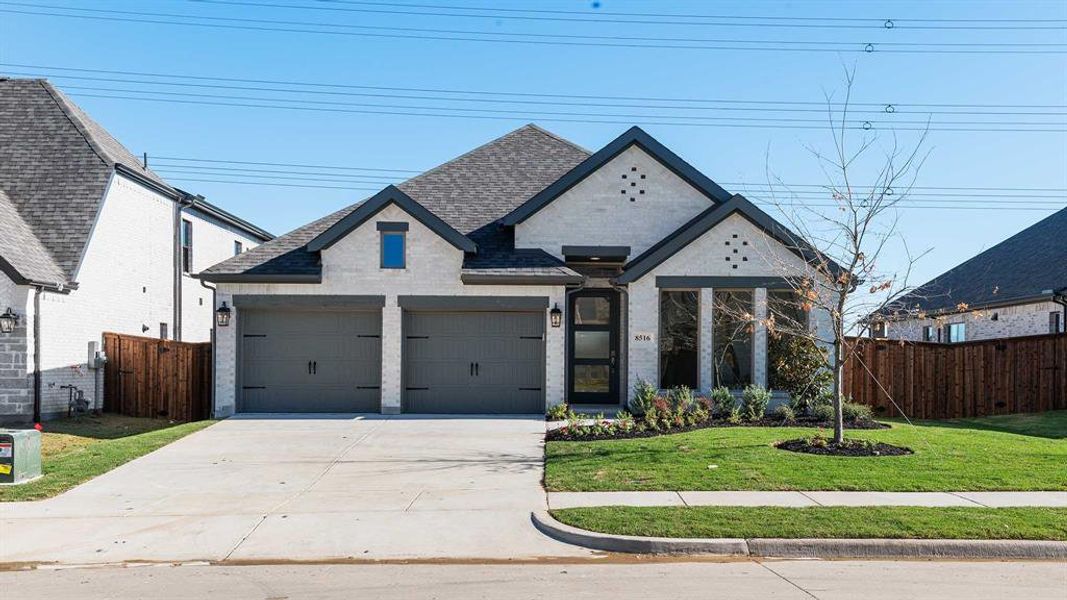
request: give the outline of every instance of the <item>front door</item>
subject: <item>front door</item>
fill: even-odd
[[[573,404],[619,404],[618,352],[619,294],[612,290],[588,290],[573,293],[570,297],[568,332],[569,376],[568,401]]]

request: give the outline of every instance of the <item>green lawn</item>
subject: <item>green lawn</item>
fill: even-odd
[[[894,457],[828,457],[782,451],[772,447],[776,441],[812,435],[812,428],[711,428],[687,433],[639,439],[589,442],[551,442],[546,445],[545,487],[555,491],[661,490],[859,490],[898,491],[1067,490],[1067,410],[1040,414],[909,424],[894,421],[890,430],[847,431],[848,436],[877,440],[914,449],[914,455]]]
[[[804,508],[761,507],[599,507],[556,510],[551,514],[560,521],[583,529],[614,534],[659,537],[694,538],[866,538],[1067,540],[1067,509],[1059,508],[808,507]]]
[[[43,476],[33,482],[17,486],[0,486],[0,502],[36,500],[52,497],[86,481],[214,423],[210,421],[176,424],[164,420],[127,417],[106,414],[98,417],[85,417],[45,422],[42,443]]]

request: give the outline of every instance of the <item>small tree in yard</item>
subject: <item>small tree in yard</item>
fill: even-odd
[[[924,129],[913,144],[902,147],[894,134],[890,143],[877,147],[878,138],[868,123],[857,124],[849,119],[849,106],[855,71],[845,69],[845,97],[840,103],[827,96],[828,121],[833,143],[829,153],[808,146],[826,179],[824,200],[811,200],[806,192],[803,198],[775,177],[768,177],[771,191],[768,200],[775,205],[794,234],[779,232],[789,247],[807,259],[809,273],[797,278],[796,265],[769,252],[766,260],[778,266],[794,292],[769,304],[765,325],[770,335],[792,337],[796,343],[809,343],[823,348],[824,366],[832,375],[832,402],[835,410],[834,442],[844,442],[844,367],[857,349],[856,337],[864,332],[869,315],[887,313],[894,297],[913,291],[907,280],[918,257],[912,254],[898,230],[898,209],[906,200],[924,157],[919,154],[927,135]],[[823,327],[811,327],[808,315],[829,320]],[[899,264],[894,270],[885,268],[890,251]],[[859,129],[858,139],[853,144],[852,133]],[[882,150],[874,160],[870,155]]]

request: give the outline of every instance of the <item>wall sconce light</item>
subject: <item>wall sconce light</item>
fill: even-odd
[[[0,333],[7,334],[12,333],[19,319],[18,315],[14,313],[9,306],[4,313],[0,315]]]
[[[999,314],[996,312],[995,311],[992,315],[991,320],[994,321],[998,321],[999,319]]]
[[[562,318],[562,310],[558,306],[558,302],[550,311],[550,320],[552,328],[558,328],[561,326]]]
[[[220,307],[216,310],[216,324],[220,327],[226,327],[229,325],[232,312],[225,301],[224,301]]]

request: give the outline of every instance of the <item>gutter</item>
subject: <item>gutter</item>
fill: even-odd
[[[39,429],[41,421],[41,388],[42,384],[41,361],[41,321],[40,298],[43,292],[43,287],[35,287],[33,303],[34,307],[33,329],[34,337],[34,362],[33,385],[33,422]]]

